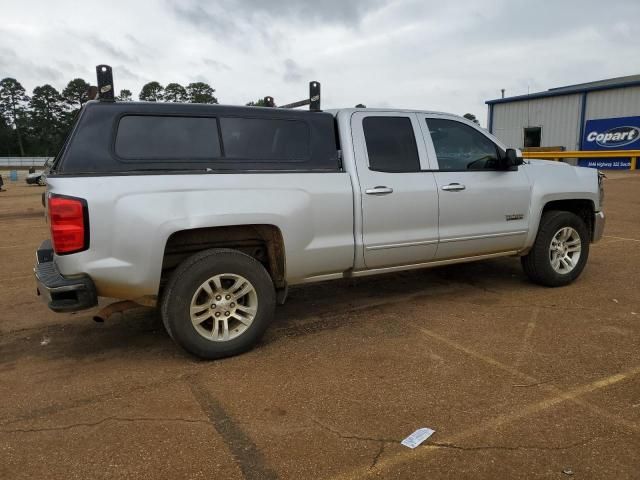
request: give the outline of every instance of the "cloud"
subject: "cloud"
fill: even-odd
[[[27,58],[22,57],[12,50],[7,48],[0,48],[0,79],[7,77],[12,77],[16,79],[20,82],[25,78],[30,78],[34,77],[48,79],[41,83],[54,83],[64,78],[62,70],[53,67],[47,64],[39,64]],[[28,93],[33,89],[26,83],[25,87]]]
[[[292,59],[288,58],[284,60],[284,68],[283,81],[290,83],[296,83],[301,81],[305,79],[308,80],[311,75],[311,70],[302,67]]]
[[[209,58],[203,58],[202,61],[203,64],[214,68],[219,71],[230,71],[231,67],[227,64],[223,62]]]
[[[258,16],[268,16],[278,18],[287,18],[301,22],[301,28],[305,23],[322,22],[335,22],[346,25],[358,25],[368,13],[376,10],[386,3],[382,0],[325,0],[321,1],[315,0],[281,0],[277,3],[258,0],[236,0],[226,2],[228,9],[233,7],[250,12]]]
[[[81,41],[86,43],[102,53],[105,53],[111,57],[116,59],[125,60],[130,63],[137,63],[138,61],[137,56],[129,53],[127,51],[116,46],[110,42],[105,40],[96,34],[74,31],[70,31],[69,34],[76,37]]]
[[[61,90],[71,78],[80,77],[95,84],[95,64],[112,64],[116,88],[138,92],[147,81],[188,83],[201,80],[211,84],[221,102],[237,105],[269,95],[281,100],[300,97],[300,84],[312,79],[323,83],[323,108],[335,108],[363,103],[369,106],[392,106],[475,114],[484,124],[487,99],[499,97],[503,87],[510,96],[570,84],[638,73],[636,19],[640,17],[639,0],[620,0],[609,6],[595,0],[542,1],[534,5],[528,0],[460,0],[456,2],[429,0],[152,0],[141,2],[113,0],[111,9],[103,9],[97,0],[88,0],[82,10],[74,0],[5,2],[0,30],[0,77],[15,76],[29,92],[37,85],[49,83]],[[89,10],[101,15],[86,15]]]
[[[266,26],[275,19],[298,22],[302,28],[320,22],[333,22],[344,25],[357,26],[368,13],[376,10],[385,4],[384,0],[281,0],[277,2],[272,2],[261,0],[221,0],[215,3],[204,0],[184,0],[179,3],[168,3],[181,19],[199,27],[211,28],[215,32],[231,32],[241,23],[246,22],[254,26]],[[266,17],[269,21],[265,22]]]
[[[141,76],[131,70],[123,64],[120,64],[112,67],[114,72],[117,72],[118,77],[127,80],[140,81],[144,79]]]
[[[331,24],[349,28],[356,28],[368,13],[372,12],[384,5],[384,0],[281,0],[277,3],[260,0],[220,0],[216,2],[210,2],[206,0],[184,0],[178,3],[168,2],[170,9],[178,19],[196,28],[211,37],[245,45],[260,42],[266,43],[274,50],[281,50],[285,42],[281,33],[282,27],[292,27],[301,29],[312,28],[325,24]]]
[[[221,11],[212,11],[198,2],[181,2],[177,4],[172,4],[172,8],[175,13],[177,18],[187,23],[216,35],[229,35],[238,29],[238,22],[232,18],[225,18]]]

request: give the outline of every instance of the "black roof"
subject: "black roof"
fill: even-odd
[[[101,174],[158,171],[201,171],[207,169],[223,172],[254,171],[340,171],[337,142],[333,114],[323,112],[264,107],[231,106],[212,104],[145,102],[89,101],[82,108],[68,139],[56,159],[53,174]],[[223,149],[206,159],[184,157],[177,154],[176,158],[120,158],[114,149],[121,117],[145,115],[188,117],[244,118],[258,120],[292,120],[306,123],[309,133],[308,143],[309,157],[300,159],[240,157],[226,155]],[[217,121],[218,130],[212,130],[209,135],[218,136],[223,145],[220,122]]]

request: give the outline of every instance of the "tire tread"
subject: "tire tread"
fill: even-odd
[[[572,212],[559,210],[550,210],[543,213],[540,222],[540,226],[533,246],[529,253],[521,258],[521,263],[524,271],[528,278],[535,283],[550,287],[562,286],[572,282],[580,275],[587,261],[589,250],[589,239],[587,226],[581,218]],[[548,244],[552,235],[557,231],[558,224],[574,223],[581,237],[582,253],[578,264],[570,274],[560,276],[551,270],[548,259]]]
[[[204,351],[192,345],[185,344],[173,330],[171,324],[171,313],[172,303],[176,301],[176,289],[180,283],[186,281],[185,276],[190,275],[190,270],[198,264],[204,262],[215,262],[216,257],[222,257],[226,261],[235,256],[239,262],[246,262],[251,268],[255,268],[258,275],[264,275],[271,286],[270,291],[266,292],[267,297],[259,300],[267,305],[267,315],[272,316],[275,305],[275,290],[271,282],[271,278],[262,264],[254,258],[237,250],[225,248],[216,248],[202,251],[195,254],[184,260],[173,272],[168,283],[165,288],[161,300],[160,311],[163,324],[170,337],[183,348],[196,356],[207,359],[221,358],[241,353],[251,348],[254,342],[249,343],[230,350],[223,350],[217,351],[213,348],[209,351]]]

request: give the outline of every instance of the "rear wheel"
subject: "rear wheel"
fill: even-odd
[[[521,258],[522,266],[529,279],[536,283],[547,286],[554,287],[566,285],[572,282],[580,275],[586,264],[589,252],[590,241],[588,228],[583,219],[573,213],[564,211],[548,211],[543,214],[535,242],[529,254]]]
[[[161,309],[164,324],[171,337],[187,351],[201,358],[212,359],[235,355],[251,348],[260,338],[273,318],[275,306],[275,291],[271,278],[263,265],[253,258],[238,251],[226,249],[213,249],[198,253],[183,262],[173,274],[163,294]]]

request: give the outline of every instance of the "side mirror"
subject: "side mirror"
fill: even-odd
[[[510,170],[517,170],[518,166],[523,164],[524,162],[520,152],[517,149],[509,148],[505,151],[505,155],[503,160],[505,169]]]

